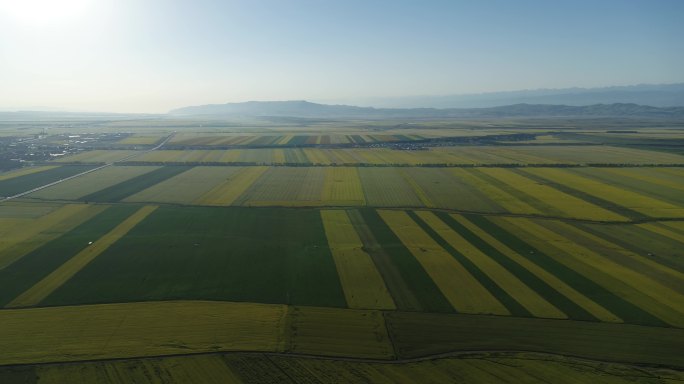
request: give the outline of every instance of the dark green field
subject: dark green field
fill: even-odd
[[[323,230],[318,212],[314,210],[185,207],[161,207],[135,228],[124,238],[115,244],[45,300],[44,305],[52,305],[180,299],[201,299],[344,307],[345,301]]]

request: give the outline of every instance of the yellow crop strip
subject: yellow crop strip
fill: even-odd
[[[528,233],[542,242],[537,244],[548,250],[547,254],[560,262],[582,274],[619,296],[631,302],[671,325],[680,327],[684,327],[684,295],[674,291],[649,278],[610,260],[585,247],[575,243],[560,235],[528,219],[522,219],[500,218],[505,222]],[[559,251],[563,256],[559,256]]]
[[[171,301],[73,306],[4,310],[0,311],[0,365],[30,363],[73,361],[88,359],[106,359],[147,356],[226,351],[283,351],[285,338],[283,332],[287,306],[267,304],[191,301]]]
[[[437,217],[434,213],[426,211],[417,211],[416,214],[424,221],[447,242],[454,248],[467,258],[479,269],[488,276],[498,285],[533,315],[537,317],[554,318],[568,318],[565,314],[549,303],[511,273],[477,248]]]
[[[555,189],[549,186],[538,183],[528,178],[515,173],[509,170],[500,168],[482,168],[482,172],[503,182],[512,188],[541,201],[559,210],[569,217],[575,217],[602,220],[609,220],[622,221],[626,220],[624,217],[578,198]]]
[[[381,276],[371,258],[363,249],[363,245],[346,212],[342,210],[321,210],[321,216],[329,246],[341,281],[347,303],[350,308],[367,309],[397,309]]]
[[[57,167],[58,166],[41,166],[37,167],[28,167],[17,170],[4,173],[0,173],[0,181],[5,180],[11,179],[17,177],[28,175],[40,172],[49,170]]]
[[[359,175],[357,168],[349,167],[330,167],[325,169],[325,177],[321,200],[328,205],[362,206],[366,204],[365,198]]]
[[[125,383],[148,384],[179,383],[226,384],[244,384],[237,374],[230,369],[221,355],[200,355],[198,356],[186,356],[166,357],[159,359],[146,359],[101,361],[90,363],[51,364],[39,366],[37,374],[38,380],[35,384],[93,383]]]
[[[399,172],[407,183],[411,186],[417,197],[418,197],[425,207],[432,208],[436,206],[430,199],[424,189],[402,168]]]
[[[508,247],[476,225],[459,215],[453,214],[451,216],[483,240],[503,254],[522,266],[566,297],[574,302],[598,319],[605,322],[610,322],[621,323],[623,320],[612,313],[570,286],[558,278]]]
[[[106,208],[104,205],[70,204],[62,207],[42,217],[32,220],[23,220],[21,224],[5,231],[0,239],[0,269],[3,269],[39,246],[84,222]]]
[[[39,303],[67,281],[108,248],[131,230],[157,208],[156,206],[144,206],[118,225],[108,233],[67,261],[47,276],[23,293],[9,303],[6,307],[23,307],[35,305]]]
[[[449,302],[457,311],[465,313],[483,313],[505,315],[510,315],[509,311],[485,288],[453,257],[440,246],[411,219],[408,214],[402,211],[378,210],[380,216],[419,262]]]
[[[286,162],[285,154],[283,149],[273,149],[272,156],[273,154],[273,163],[276,164],[285,164]]]
[[[314,164],[318,164],[329,165],[331,162],[327,155],[322,150],[314,148],[304,148],[303,150],[305,155],[310,163]]]
[[[684,217],[684,207],[678,206],[647,196],[638,193],[599,182],[573,173],[565,170],[546,168],[527,169],[527,172],[537,175],[557,183],[569,186],[600,198],[608,199],[620,205],[651,216],[662,217]]]
[[[218,205],[225,206],[230,205],[238,198],[260,177],[267,171],[269,167],[263,166],[245,167],[238,173],[228,180],[214,188],[196,200],[195,203],[199,205]]]
[[[514,196],[506,191],[499,188],[486,181],[479,178],[473,174],[470,170],[455,168],[449,170],[458,178],[463,180],[485,194],[489,199],[498,204],[511,213],[526,214],[541,214],[541,211]]]

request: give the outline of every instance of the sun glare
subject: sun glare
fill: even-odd
[[[83,17],[93,0],[0,0],[0,13],[4,14],[20,24],[37,27],[42,26],[65,23]]]

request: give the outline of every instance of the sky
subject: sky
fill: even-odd
[[[60,109],[90,111],[163,113],[170,109],[190,105],[261,100],[304,100],[351,103],[366,98],[458,94],[542,88],[593,87],[647,83],[684,83],[684,0],[474,0],[470,1],[282,0],[0,0],[0,109]]]

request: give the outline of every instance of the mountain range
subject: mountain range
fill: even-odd
[[[252,101],[239,103],[215,104],[185,107],[169,111],[170,117],[203,117],[207,118],[236,117],[288,117],[311,118],[366,118],[370,119],[381,118],[494,118],[517,117],[639,117],[684,118],[684,107],[656,107],[626,103],[600,104],[581,106],[534,104],[518,104],[485,108],[380,108],[321,104],[304,101]]]

